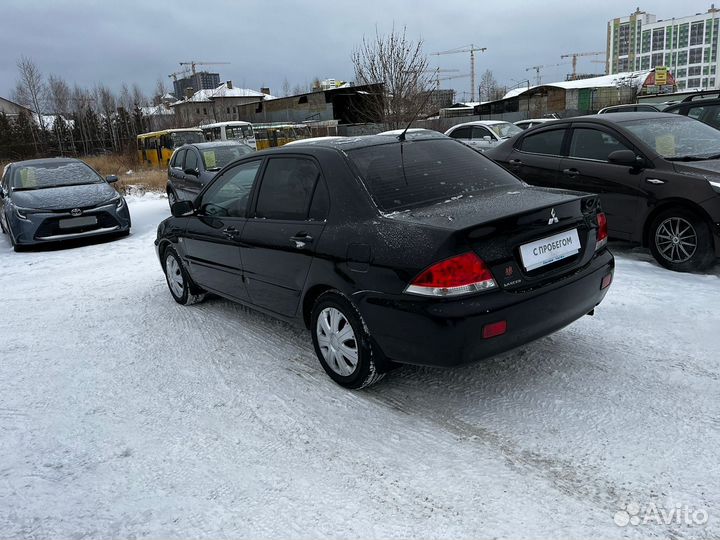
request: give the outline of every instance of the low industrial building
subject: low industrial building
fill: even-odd
[[[264,100],[271,100],[276,99],[267,93],[245,88],[237,88],[233,86],[232,81],[228,81],[211,90],[203,89],[198,91],[188,98],[174,102],[169,106],[174,110],[177,127],[190,127],[208,123],[237,120],[245,120],[240,113],[240,107],[249,103],[260,103]]]
[[[25,107],[6,98],[0,97],[0,113],[4,114],[11,119],[15,119],[20,113],[22,111],[29,116],[34,115],[33,111]]]
[[[529,118],[537,118],[553,114],[564,117],[595,113],[602,108],[619,104],[634,103],[640,95],[658,95],[674,92],[676,88],[672,74],[663,69],[657,70],[622,73],[587,79],[550,83],[512,90],[499,100],[482,103],[474,107],[474,114],[481,119],[499,119],[513,121]]]

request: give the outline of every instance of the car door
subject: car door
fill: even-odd
[[[484,126],[472,126],[471,139],[470,144],[477,149],[482,151],[498,144],[498,138],[489,129]]]
[[[176,151],[170,163],[168,170],[169,181],[179,199],[186,199],[185,192],[184,173],[183,171],[185,156],[187,150],[183,148]]]
[[[242,301],[247,301],[249,297],[242,276],[243,272],[240,247],[241,237],[247,218],[247,212],[254,182],[262,163],[262,158],[236,165],[217,177],[197,201],[196,214],[190,219],[181,242],[191,276],[196,283],[206,289]]]
[[[558,176],[568,130],[568,124],[546,128],[538,128],[518,139],[514,147],[508,156],[506,167],[529,184],[544,187],[558,187]]]
[[[579,124],[573,125],[567,156],[561,162],[558,187],[599,194],[603,210],[607,216],[609,233],[612,237],[629,239],[636,228],[636,221],[641,214],[645,193],[642,189],[645,176],[645,169],[612,163],[608,161],[609,154],[618,150],[630,150],[639,155],[638,149],[614,130],[594,124]]]
[[[202,164],[198,151],[193,147],[189,147],[185,156],[184,169],[184,179],[185,191],[189,199],[194,200],[201,191],[203,186],[200,180],[200,172]]]
[[[269,158],[255,195],[255,212],[248,220],[242,235],[242,256],[245,280],[252,304],[290,318],[295,315],[317,244],[325,226],[325,216],[329,203],[327,189],[318,163],[310,157],[291,155]]]

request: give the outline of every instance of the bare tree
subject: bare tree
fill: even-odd
[[[134,107],[140,107],[146,105],[147,99],[145,95],[140,87],[137,83],[133,83],[132,88],[132,101]]]
[[[45,129],[43,115],[47,98],[47,89],[41,73],[36,64],[28,57],[22,55],[20,59],[16,64],[19,72],[19,77],[12,97],[20,104],[34,111],[37,116],[38,124],[40,131],[40,137],[36,138],[34,133],[36,152],[38,149],[38,139],[42,145],[42,134]]]
[[[164,79],[162,77],[158,77],[155,87],[154,92],[155,98],[153,101],[153,105],[158,105],[162,102],[162,97],[168,92],[165,83]]]
[[[374,94],[366,100],[367,108],[363,113],[371,121],[380,121],[392,129],[403,127],[418,114],[432,86],[432,74],[428,69],[428,60],[423,50],[423,40],[415,42],[406,37],[407,31],[405,27],[400,32],[393,27],[389,35],[381,35],[377,30],[373,39],[363,38],[361,45],[354,50],[351,57],[354,68],[356,84],[361,85],[378,83],[383,85],[383,90]]]
[[[54,124],[53,124],[60,152],[64,153],[63,140],[66,131],[70,138],[70,146],[73,152],[75,146],[72,128],[67,130],[67,120],[72,109],[71,102],[71,92],[69,87],[65,80],[58,76],[51,74],[48,79],[47,90],[49,105],[56,117]]]
[[[481,75],[480,82],[479,97],[480,101],[494,101],[502,98],[506,92],[505,87],[501,87],[497,82],[492,71],[488,69]]]
[[[284,78],[282,85],[282,97],[286,97],[291,95],[290,90],[290,84],[287,78]]]

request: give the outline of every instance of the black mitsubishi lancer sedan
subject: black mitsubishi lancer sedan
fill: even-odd
[[[0,225],[2,232],[7,233],[16,251],[30,246],[105,235],[124,235],[130,233],[131,219],[124,198],[109,184],[118,180],[115,176],[103,177],[81,160],[68,158],[50,158],[23,161],[12,163],[5,167],[0,184]]]
[[[194,201],[179,201],[172,206],[173,216],[160,223],[155,244],[172,295],[179,304],[193,304],[212,292],[280,318],[308,326],[320,364],[334,381],[350,389],[373,384],[396,363],[453,366],[495,355],[547,335],[592,312],[603,299],[613,278],[614,259],[606,247],[607,227],[597,196],[528,186],[484,156],[457,141],[439,134],[417,133],[316,141],[252,154],[225,167]]]

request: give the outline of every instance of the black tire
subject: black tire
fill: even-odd
[[[318,297],[312,309],[311,316],[311,332],[314,348],[318,359],[324,370],[337,384],[349,389],[361,389],[376,383],[383,378],[384,374],[379,370],[374,357],[372,342],[358,310],[347,298],[337,291],[328,291]],[[344,320],[339,327],[340,333],[345,330],[348,322],[352,331],[352,339],[336,339],[334,344],[338,349],[333,348],[331,353],[329,342],[318,336],[324,331],[319,329],[322,325],[321,317],[327,322],[326,316],[335,309]],[[349,357],[344,357],[339,361],[335,353],[340,350],[340,342],[344,348],[347,344],[358,353],[355,366],[350,366]]]
[[[709,225],[698,214],[683,208],[676,208],[661,212],[653,220],[649,229],[648,242],[653,256],[660,265],[671,270],[681,272],[692,272],[705,270],[712,265],[715,259],[713,238]]]
[[[163,268],[170,293],[176,302],[182,305],[190,305],[198,303],[204,300],[206,293],[192,282],[183,264],[181,259],[174,248],[168,247],[163,253]]]

